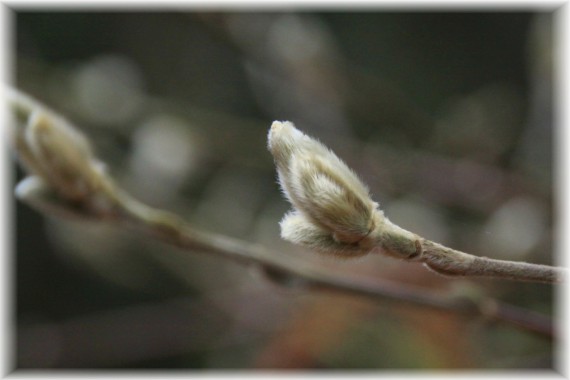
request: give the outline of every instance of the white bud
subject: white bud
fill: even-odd
[[[317,226],[308,220],[300,213],[294,211],[287,214],[280,223],[281,231],[281,237],[286,240],[318,251],[335,255],[339,257],[346,258],[361,256],[369,252],[357,244],[348,244],[342,243],[334,239],[330,232]]]
[[[285,194],[298,212],[285,217],[282,223],[282,234],[285,239],[313,248],[338,248],[353,253],[363,249],[358,244],[374,229],[374,213],[377,205],[369,197],[367,188],[349,168],[332,152],[319,142],[297,130],[292,123],[275,121],[272,125],[269,135],[269,149],[274,156],[281,186]]]
[[[281,222],[281,235],[284,239],[309,248],[343,257],[354,257],[363,255],[369,252],[378,252],[405,259],[416,257],[422,252],[417,243],[417,236],[391,223],[370,197],[368,189],[350,169],[331,151],[322,144],[296,129],[292,123],[275,121],[271,127],[268,138],[268,147],[274,157],[282,190],[294,207],[294,211],[287,214]]]
[[[92,218],[93,215],[85,212],[84,210],[58,195],[51,184],[46,183],[40,176],[32,175],[25,178],[18,183],[15,189],[15,194],[17,198],[45,214],[52,215],[56,215],[70,219],[81,220]]]
[[[57,123],[42,111],[34,111],[30,117],[25,133],[25,138],[31,151],[36,159],[36,164],[42,168],[42,172],[49,173],[48,180],[68,198],[76,200],[85,197],[95,184],[95,179],[91,172],[90,151],[85,139],[76,132]]]
[[[48,186],[60,197],[77,205],[82,204],[103,213],[108,213],[109,208],[114,201],[114,185],[104,171],[104,165],[94,157],[88,141],[85,136],[65,120],[30,97],[15,91],[9,91],[9,99],[17,117],[12,130],[12,137],[17,148],[20,159],[32,175],[36,175],[38,179],[28,182],[37,186],[24,186],[20,189],[31,190],[24,193],[34,195],[47,193],[43,188]],[[42,186],[38,185],[40,177]]]
[[[344,180],[330,163],[323,160],[326,158],[310,153],[302,153],[294,156],[291,162],[290,178],[291,182],[292,197],[300,210],[316,224],[331,231],[335,239],[344,243],[356,243],[369,234],[373,227],[373,220],[372,215],[376,205],[368,198],[363,197],[351,188],[350,183]]]

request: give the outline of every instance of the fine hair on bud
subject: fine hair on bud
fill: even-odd
[[[345,258],[361,256],[371,252],[380,253],[405,260],[418,259],[423,252],[417,236],[391,223],[370,196],[367,188],[351,169],[330,150],[321,143],[298,130],[291,122],[275,121],[270,128],[268,139],[268,147],[274,158],[282,191],[295,209],[288,213],[280,223],[282,238],[296,244],[321,252]]]
[[[340,242],[347,243],[355,243],[367,236],[373,227],[373,221],[372,214],[374,210],[374,204],[351,190],[350,186],[334,169],[331,165],[318,156],[309,153],[296,155],[291,163],[292,190],[295,194],[294,199],[300,203],[300,210],[306,210],[306,215],[316,224],[333,231],[333,237]]]
[[[300,213],[296,211],[291,211],[284,217],[280,223],[281,231],[281,237],[286,240],[291,242],[314,250],[322,253],[331,254],[341,258],[349,258],[361,256],[368,253],[370,249],[364,249],[358,244],[351,244],[341,243],[332,236],[330,232],[316,225],[310,221]]]
[[[19,157],[30,174],[38,176],[46,186],[37,186],[37,191],[31,191],[34,187],[26,186],[22,187],[22,194],[37,195],[49,187],[63,198],[77,204],[82,203],[99,206],[100,198],[113,198],[113,183],[106,174],[104,166],[94,155],[88,140],[84,135],[66,120],[37,101],[30,97],[22,94],[15,90],[11,90],[7,93],[16,115],[11,132],[11,136],[18,150]],[[36,181],[29,184],[40,184]]]
[[[287,240],[316,250],[344,256],[365,254],[369,248],[364,248],[368,244],[361,244],[375,228],[375,215],[377,204],[371,200],[368,189],[348,167],[331,151],[319,142],[296,129],[292,123],[276,121],[272,124],[268,139],[268,146],[275,159],[280,184],[283,191],[295,210],[287,215],[281,223],[282,237]]]

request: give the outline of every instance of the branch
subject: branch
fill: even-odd
[[[549,283],[557,283],[562,282],[567,272],[565,268],[521,262],[498,260],[485,257],[480,257],[457,251],[425,239],[421,239],[422,255],[421,261],[429,268],[438,273],[450,276],[489,277],[521,281]]]
[[[107,173],[103,164],[94,157],[86,139],[66,121],[31,98],[13,90],[8,90],[8,99],[16,117],[12,131],[12,140],[22,164],[27,168],[31,175],[18,184],[15,191],[18,198],[43,212],[68,217],[99,220],[117,223],[140,230],[166,243],[191,252],[205,252],[218,255],[245,265],[254,265],[261,269],[270,279],[284,285],[345,292],[375,299],[400,302],[473,317],[478,316],[515,325],[526,330],[553,337],[553,329],[549,318],[486,298],[448,297],[376,279],[369,279],[337,273],[291,257],[265,249],[261,246],[210,233],[198,231],[174,214],[142,204],[120,189]],[[414,240],[411,252],[407,240],[400,239],[410,233],[392,225],[385,224],[387,220],[374,219],[374,223],[384,223],[384,249],[392,254],[408,253],[409,257],[420,257],[433,268],[456,274],[456,266],[448,266],[458,258],[463,259],[464,267],[477,268],[468,260],[473,257],[423,240]],[[362,247],[362,239],[356,242],[353,252]],[[351,239],[351,234],[345,230],[343,239]],[[473,274],[488,273],[480,270]],[[320,243],[334,244],[327,240]],[[501,268],[493,271],[504,273]],[[419,241],[424,245],[417,247]],[[467,271],[460,269],[462,275]],[[420,249],[421,255],[415,254]]]
[[[511,261],[498,260],[470,255],[427,240],[392,223],[370,197],[368,189],[350,169],[331,151],[319,142],[299,131],[292,123],[275,121],[272,125],[269,135],[269,149],[274,157],[282,189],[294,208],[281,222],[281,234],[284,239],[323,253],[348,258],[374,253],[392,256],[403,260],[422,262],[428,268],[440,274],[449,276],[486,277],[523,281],[550,283],[560,283],[566,274],[565,268]]]

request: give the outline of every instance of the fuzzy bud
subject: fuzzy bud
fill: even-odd
[[[378,208],[378,204],[370,198],[368,189],[352,171],[331,151],[321,143],[297,130],[292,123],[275,121],[271,127],[268,138],[268,147],[275,160],[280,184],[284,193],[293,206],[295,210],[287,214],[281,222],[281,236],[286,240],[321,252],[330,253],[343,257],[354,257],[363,255],[373,251],[379,251],[394,256],[408,259],[419,254],[415,235],[392,224]]]
[[[12,138],[17,148],[20,159],[30,173],[36,177],[21,187],[18,193],[24,199],[40,199],[37,194],[47,194],[49,188],[60,197],[76,205],[83,204],[102,213],[106,213],[113,202],[114,190],[112,182],[105,172],[103,164],[94,157],[90,146],[85,136],[65,120],[33,99],[16,91],[9,91],[9,98],[16,115],[15,125],[12,131]]]

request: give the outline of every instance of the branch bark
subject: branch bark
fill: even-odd
[[[214,234],[196,230],[177,216],[161,210],[151,208],[123,194],[121,203],[125,205],[124,213],[118,220],[151,235],[164,242],[190,252],[200,252],[218,255],[244,265],[255,265],[266,274],[268,278],[284,286],[296,286],[324,291],[337,291],[382,301],[396,302],[434,309],[473,318],[481,318],[510,325],[551,338],[555,336],[553,325],[549,317],[535,312],[504,303],[491,298],[472,298],[457,296],[447,296],[375,278],[366,278],[337,273],[294,259],[284,254],[268,250],[262,246]]]
[[[298,130],[291,122],[275,121],[271,127],[268,138],[268,147],[274,158],[281,187],[293,207],[293,211],[287,213],[281,222],[281,234],[284,239],[329,255],[342,256],[348,258],[374,253],[384,254],[408,261],[421,261],[430,269],[442,275],[472,277],[489,277],[522,281],[553,283],[560,283],[566,275],[566,268],[520,262],[498,260],[470,255],[427,240],[392,223],[370,196],[367,188],[347,165],[323,144]]]
[[[448,297],[376,279],[368,279],[333,272],[267,249],[261,246],[214,234],[195,230],[176,215],[140,203],[118,187],[104,169],[104,165],[93,155],[87,140],[65,120],[27,96],[13,90],[8,92],[8,98],[17,118],[14,123],[12,140],[21,160],[32,175],[17,185],[16,195],[22,200],[46,213],[120,223],[140,230],[166,243],[190,252],[205,252],[222,256],[245,265],[255,265],[265,272],[269,278],[283,285],[340,291],[381,300],[396,301],[473,317],[477,316],[507,323],[548,336],[554,336],[550,318],[489,299]],[[374,234],[360,230],[347,229],[336,235],[334,240],[321,235],[322,231],[309,226],[310,237],[319,237],[321,242],[341,251],[346,248],[340,245],[338,238],[350,241],[350,252],[366,249],[390,254],[407,260],[424,262],[428,267],[442,274],[469,276],[488,276],[526,281],[561,282],[563,269],[533,264],[508,262],[475,257],[426,240],[389,222],[378,210],[365,215],[373,217],[372,226],[381,229]],[[368,201],[355,198],[351,201],[365,211]],[[350,215],[356,222],[361,215]],[[341,227],[347,226],[337,221],[333,221]]]
[[[558,267],[521,262],[491,259],[491,258],[475,256],[449,248],[425,239],[421,239],[422,254],[421,261],[425,263],[426,267],[440,274],[451,276],[478,277],[489,277],[512,280],[533,282],[552,283],[561,283],[566,275],[566,269]]]

